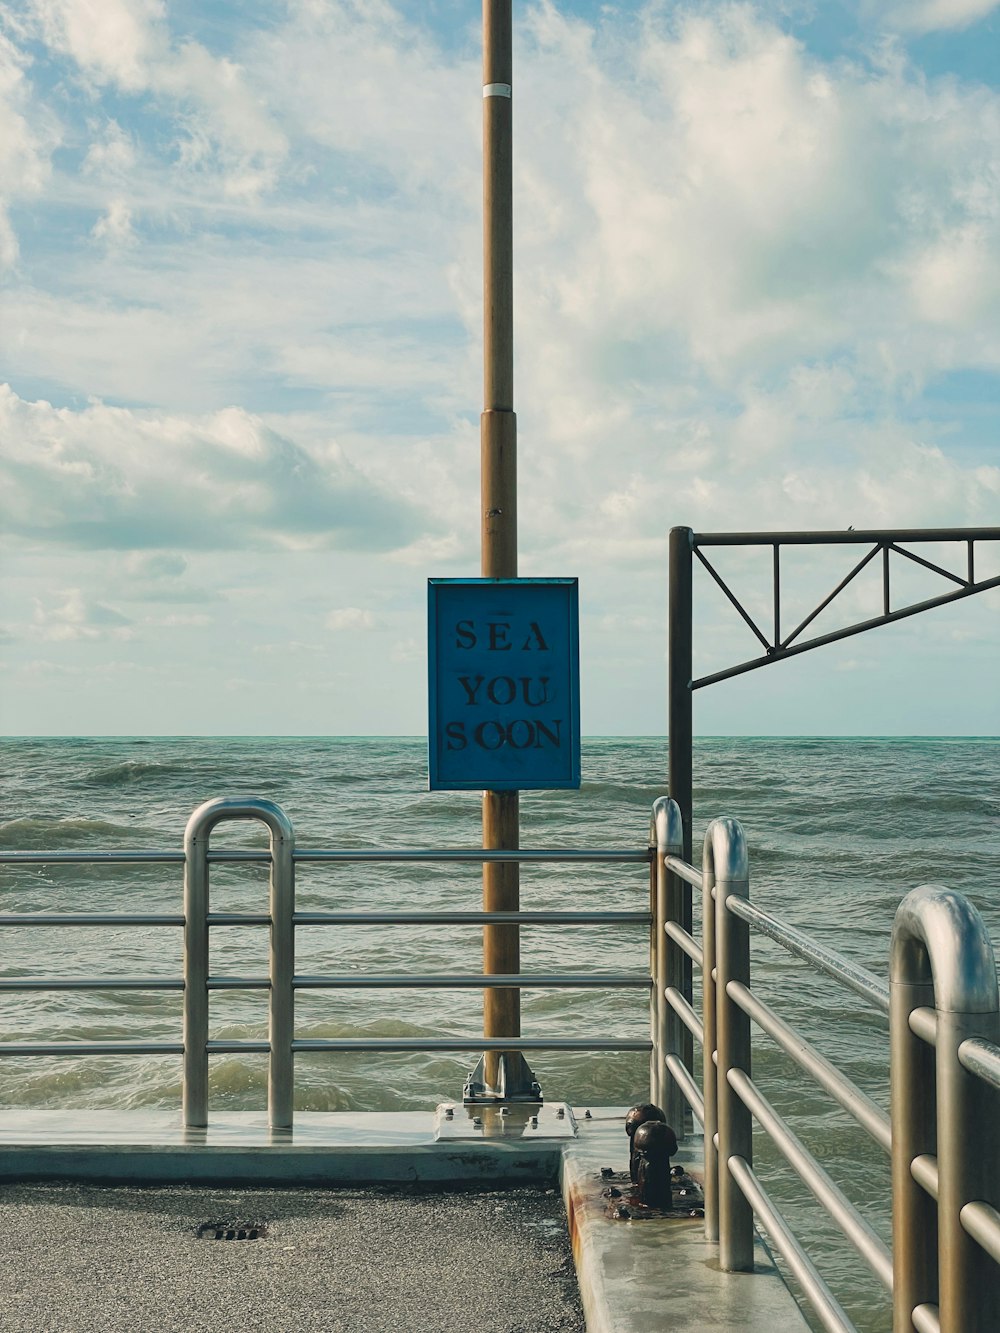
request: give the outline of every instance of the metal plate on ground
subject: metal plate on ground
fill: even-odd
[[[438,1105],[435,1114],[435,1139],[440,1140],[506,1140],[571,1139],[576,1136],[577,1129],[572,1110],[566,1103],[531,1104],[515,1103],[500,1105],[479,1104],[465,1105],[460,1102],[446,1102]]]

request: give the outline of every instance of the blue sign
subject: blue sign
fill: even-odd
[[[429,584],[429,783],[431,790],[499,790],[573,788],[580,786],[578,583],[576,579],[430,579]]]

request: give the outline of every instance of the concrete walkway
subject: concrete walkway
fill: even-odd
[[[556,1190],[538,1188],[502,1193],[407,1194],[372,1190],[227,1190],[208,1187],[126,1188],[71,1184],[0,1185],[4,1237],[0,1247],[0,1327],[7,1333],[310,1333],[446,1333],[483,1327],[499,1333],[583,1333],[584,1321],[561,1200]],[[198,1239],[197,1230],[204,1222],[267,1222],[267,1233],[256,1240]]]
[[[293,1130],[269,1132],[264,1117],[244,1112],[214,1116],[206,1130],[184,1131],[176,1116],[136,1112],[0,1112],[0,1201],[5,1230],[0,1246],[0,1328],[5,1333],[188,1333],[340,1333],[471,1333],[482,1328],[494,1333],[683,1333],[803,1333],[808,1326],[763,1246],[758,1244],[754,1274],[722,1274],[701,1220],[688,1218],[612,1219],[607,1214],[601,1168],[628,1169],[623,1108],[518,1108],[508,1114],[450,1104],[433,1113],[299,1113]],[[199,1224],[267,1222],[268,1235],[256,1240],[198,1240]],[[701,1139],[689,1137],[675,1160],[697,1174],[703,1160]]]

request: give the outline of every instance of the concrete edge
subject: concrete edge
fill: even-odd
[[[251,1186],[408,1186],[432,1188],[497,1188],[558,1182],[562,1145],[472,1144],[458,1145],[408,1145],[403,1148],[370,1146],[292,1149],[239,1147],[137,1147],[59,1146],[13,1150],[0,1148],[0,1183],[68,1180],[110,1185],[205,1184]]]
[[[627,1170],[627,1142],[622,1108],[598,1108],[576,1115],[579,1135],[572,1139],[435,1139],[431,1117],[424,1113],[309,1115],[295,1135],[270,1135],[258,1116],[236,1113],[218,1117],[192,1140],[164,1117],[147,1117],[145,1140],[136,1115],[70,1118],[60,1113],[37,1114],[17,1133],[7,1115],[0,1116],[0,1183],[80,1180],[95,1184],[355,1187],[366,1186],[435,1190],[529,1186],[560,1187],[588,1333],[658,1333],[665,1328],[697,1328],[700,1333],[744,1333],[751,1328],[773,1333],[804,1333],[808,1326],[764,1245],[758,1242],[754,1274],[725,1274],[718,1270],[716,1248],[705,1241],[703,1221],[684,1218],[623,1222],[606,1217],[601,1167]],[[699,1175],[704,1157],[700,1136],[683,1141],[674,1161]]]

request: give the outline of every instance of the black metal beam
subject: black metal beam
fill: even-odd
[[[815,638],[789,648],[780,648],[763,657],[749,660],[728,669],[708,675],[692,681],[690,689],[695,690],[741,674],[749,672],[810,650],[908,617],[964,598],[1000,586],[1000,575],[988,580],[897,610]]]
[[[861,543],[923,542],[1000,540],[1000,527],[964,528],[857,530],[852,529],[810,532],[793,531],[785,532],[693,533],[692,539],[694,547],[748,545],[772,546],[776,542],[783,545],[816,545]]]

